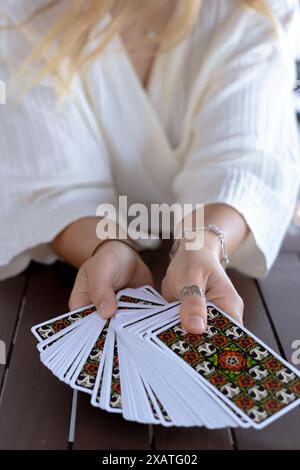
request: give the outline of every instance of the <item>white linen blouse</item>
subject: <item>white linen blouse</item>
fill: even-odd
[[[74,78],[70,94],[59,108],[55,103],[51,78],[46,78],[29,92],[17,107],[14,102],[15,88],[8,87],[6,105],[0,105],[0,278],[7,278],[24,270],[31,260],[47,263],[57,260],[48,243],[69,224],[83,217],[95,215],[97,206],[103,202],[116,204],[118,195],[127,195],[130,203],[227,203],[243,215],[250,229],[249,235],[231,259],[230,266],[254,277],[264,276],[272,265],[291,219],[299,183],[299,145],[292,92],[295,81],[294,61],[299,14],[296,0],[268,0],[281,26],[281,33],[275,37],[270,21],[243,5],[243,0],[204,0],[195,26],[191,34],[172,50],[158,55],[154,63],[147,89],[143,88],[126,51],[116,52],[123,45],[120,36],[116,36],[103,54],[91,65],[89,82],[80,73]],[[22,29],[2,29],[0,33],[0,79],[8,83],[14,72],[46,30],[61,6],[57,6]],[[9,19],[19,22],[47,0],[9,1],[1,9]]]

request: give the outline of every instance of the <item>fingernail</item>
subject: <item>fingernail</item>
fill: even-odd
[[[100,306],[99,310],[101,315],[105,317],[108,317],[110,314],[111,308],[110,310],[110,305],[108,301],[103,301],[100,305]]]
[[[206,328],[205,325],[204,321],[200,316],[196,315],[192,316],[191,316],[189,320],[189,327],[194,330],[195,329],[202,333],[203,332],[204,332]]]

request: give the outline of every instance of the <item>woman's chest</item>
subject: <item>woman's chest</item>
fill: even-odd
[[[137,148],[140,159],[145,146],[148,150],[154,140],[160,151],[166,146],[169,152],[174,152],[183,142],[186,118],[190,116],[190,100],[197,76],[196,71],[199,66],[199,54],[195,52],[188,38],[166,53],[159,53],[153,60],[153,49],[147,48],[136,51],[122,50],[124,39],[118,36],[114,40],[107,54],[92,66],[90,78],[91,100],[93,108],[108,134],[109,139],[117,149],[117,153],[124,153],[126,148],[131,156]]]
[[[128,57],[140,83],[142,87],[146,90],[148,86],[149,80],[153,66],[155,61],[158,48],[156,44],[152,44],[148,42],[145,42],[145,38],[142,36],[132,36],[131,32],[127,33],[122,33],[121,38],[125,48]],[[130,46],[132,40],[140,44],[138,48],[134,48]]]

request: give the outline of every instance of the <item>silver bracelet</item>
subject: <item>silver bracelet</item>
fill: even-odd
[[[229,258],[227,254],[225,239],[224,233],[214,224],[208,224],[210,225],[206,226],[197,227],[184,231],[184,238],[187,234],[194,233],[195,233],[200,230],[208,230],[214,233],[218,238],[220,242],[221,246],[221,250],[222,256],[221,263],[224,268],[229,264]],[[171,249],[169,255],[171,259],[172,260],[176,253],[180,243],[180,239],[176,239],[173,244]]]

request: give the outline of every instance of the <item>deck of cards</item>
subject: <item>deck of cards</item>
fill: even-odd
[[[32,332],[39,341],[37,347],[42,363],[50,369],[54,375],[74,389],[90,394],[92,406],[115,413],[122,413],[126,420],[166,426],[204,426],[210,429],[228,427],[250,427],[261,429],[300,404],[300,373],[246,329],[238,324],[228,315],[212,303],[207,302],[208,324],[206,332],[201,335],[187,333],[181,326],[179,314],[180,302],[168,303],[151,287],[145,286],[138,289],[126,289],[118,292],[118,309],[114,317],[108,321],[102,319],[93,305],[70,312],[33,327]]]

